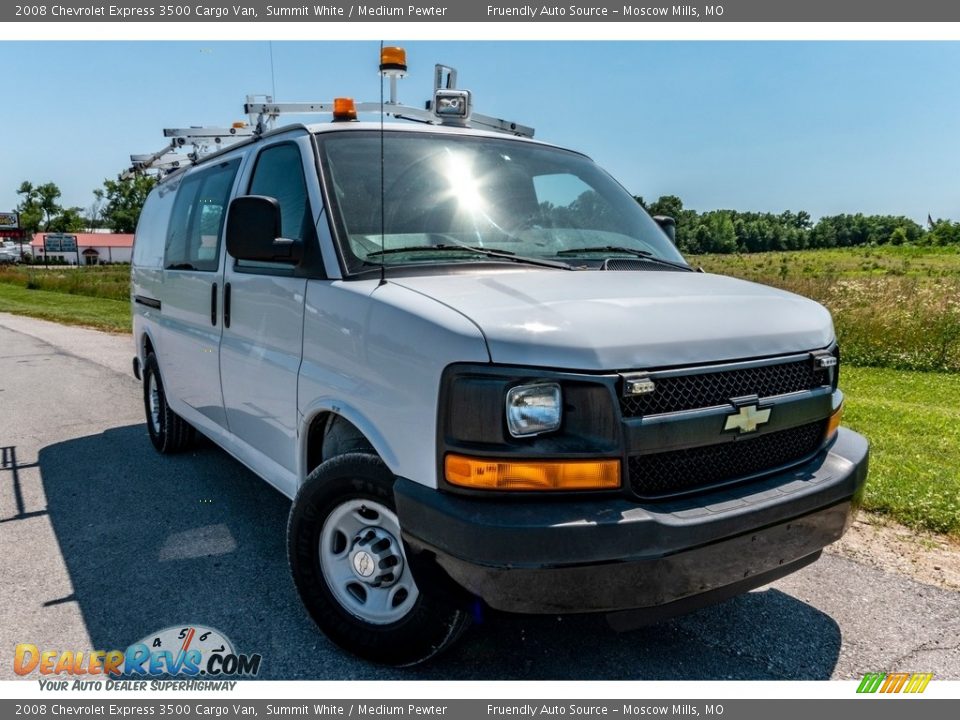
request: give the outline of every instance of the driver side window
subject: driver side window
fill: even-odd
[[[275,198],[279,203],[281,214],[281,237],[301,241],[307,236],[310,222],[309,203],[300,150],[297,145],[287,142],[265,148],[258,156],[248,194]],[[264,271],[270,274],[279,272],[285,274],[291,273],[294,269],[287,263],[250,260],[235,260],[235,268],[254,272]]]
[[[274,197],[280,205],[282,221],[282,237],[299,240],[304,239],[308,220],[308,207],[307,190],[303,172],[300,148],[290,142],[266,148],[259,155],[248,194]]]

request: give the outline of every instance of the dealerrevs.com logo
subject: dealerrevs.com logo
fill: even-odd
[[[14,672],[21,677],[39,673],[44,689],[68,689],[68,680],[55,681],[54,676],[70,678],[76,683],[84,680],[84,689],[143,690],[147,683],[143,679],[176,677],[183,679],[213,681],[255,677],[260,671],[261,655],[237,653],[229,639],[223,633],[208,627],[187,624],[169,627],[147,636],[123,650],[92,651],[43,649],[34,644],[24,643],[16,645],[14,657]],[[189,689],[181,682],[174,684],[151,682],[151,689]],[[211,682],[196,683],[196,689],[214,689]],[[90,681],[96,681],[101,687],[91,687]]]

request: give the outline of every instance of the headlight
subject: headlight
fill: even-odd
[[[543,384],[522,385],[510,389],[506,396],[506,416],[509,432],[514,437],[527,437],[557,430],[560,426],[561,418],[561,390],[557,383],[541,383]]]

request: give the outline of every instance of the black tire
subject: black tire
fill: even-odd
[[[195,429],[169,408],[166,397],[156,357],[152,352],[146,358],[143,376],[144,406],[147,426],[152,444],[160,453],[169,454],[181,452],[189,448],[195,437]],[[152,382],[156,386],[156,396],[153,400],[156,411],[154,413],[151,402]]]
[[[295,498],[289,517],[287,533],[289,562],[295,585],[306,608],[324,634],[343,649],[370,661],[396,666],[413,665],[431,658],[455,642],[470,622],[461,593],[439,578],[429,578],[420,573],[415,579],[418,594],[403,617],[388,624],[376,624],[365,619],[343,603],[331,589],[322,567],[321,536],[326,520],[340,508],[366,499],[395,513],[393,493],[394,476],[377,456],[365,453],[350,453],[328,459],[311,473]],[[404,562],[405,571],[412,573],[409,562]]]

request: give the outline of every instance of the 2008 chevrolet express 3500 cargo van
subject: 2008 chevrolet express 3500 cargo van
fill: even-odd
[[[839,350],[829,313],[811,300],[760,285],[696,271],[686,263],[665,232],[619,184],[581,153],[470,126],[468,105],[453,107],[441,88],[434,100],[435,124],[357,123],[343,105],[334,123],[288,126],[262,133],[166,177],[150,194],[137,229],[133,267],[135,370],[143,378],[148,432],[160,452],[180,451],[197,429],[293,500],[288,529],[289,564],[301,598],[317,623],[334,642],[366,658],[400,665],[426,659],[454,641],[466,623],[474,596],[495,608],[522,613],[610,612],[641,609],[648,620],[664,617],[759,586],[810,563],[846,530],[865,486],[868,446],[864,438],[840,426]]]

